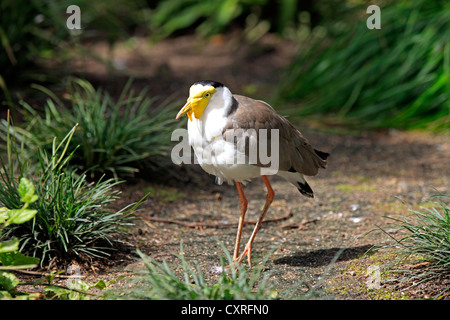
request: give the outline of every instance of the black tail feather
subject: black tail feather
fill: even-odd
[[[323,160],[327,160],[327,158],[328,158],[330,154],[325,152],[324,152],[314,149],[315,153]]]
[[[314,195],[313,191],[307,182],[305,181],[304,183],[298,182],[297,183],[299,192],[304,195],[313,198],[314,196]]]

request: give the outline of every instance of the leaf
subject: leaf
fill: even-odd
[[[45,277],[47,282],[49,283],[47,284],[51,284],[52,283],[54,278],[58,275],[65,272],[66,271],[62,270],[58,272],[54,271],[51,272],[50,275],[48,275]]]
[[[7,291],[11,291],[12,290],[19,284],[19,280],[14,274],[3,271],[0,271],[0,288],[2,288]]]
[[[12,299],[12,297],[9,293],[9,292],[2,290],[0,290],[0,300],[7,300]]]
[[[5,207],[1,207],[0,210],[0,224],[4,223],[8,218],[8,215],[9,209]]]
[[[0,261],[3,266],[12,266],[16,268],[17,269],[27,267],[25,268],[30,268],[35,266],[35,265],[39,263],[39,259],[37,258],[26,256],[19,252],[15,251],[13,252],[0,253]],[[0,269],[2,268],[1,266]]]
[[[37,211],[38,210],[30,209],[11,209],[8,214],[10,218],[9,223],[20,224],[21,224],[30,220],[36,215]]]
[[[107,283],[106,283],[102,280],[100,280],[97,282],[92,286],[89,287],[92,288],[96,288],[100,290],[102,290],[106,288],[107,287]]]
[[[38,198],[35,194],[35,189],[33,185],[29,180],[25,178],[21,178],[19,185],[18,191],[21,198],[21,202],[26,203],[31,203],[35,202]]]
[[[68,295],[73,291],[71,290],[66,288],[49,285],[51,286],[46,286],[43,291],[50,292],[61,298],[63,298],[64,295]]]
[[[19,249],[19,240],[16,238],[6,241],[2,242],[0,242],[0,253],[4,253],[18,251]]]

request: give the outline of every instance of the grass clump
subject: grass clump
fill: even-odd
[[[116,102],[106,91],[99,89],[94,89],[90,83],[84,80],[73,78],[68,81],[67,105],[54,94],[43,87],[35,86],[49,95],[42,115],[28,104],[24,102],[26,124],[25,128],[16,128],[20,138],[31,142],[31,146],[51,152],[53,138],[57,137],[60,141],[74,124],[78,122],[78,127],[68,148],[68,153],[73,153],[71,164],[84,171],[88,171],[92,177],[97,178],[106,172],[116,177],[129,177],[144,168],[155,171],[162,168],[166,168],[171,164],[170,157],[171,144],[169,143],[172,131],[181,124],[175,121],[173,104],[165,102],[158,106],[154,106],[155,100],[147,97],[147,91],[143,90],[137,94],[131,87],[131,80],[126,84]],[[30,150],[31,157],[36,154],[36,150]],[[77,153],[73,152],[77,147]]]
[[[109,293],[109,298],[132,299],[158,299],[195,300],[251,300],[272,299],[276,299],[276,292],[269,287],[267,281],[267,276],[262,276],[263,266],[266,260],[260,265],[250,270],[241,265],[236,268],[231,268],[225,271],[225,259],[230,266],[233,263],[231,257],[224,247],[221,245],[226,255],[226,259],[221,258],[221,273],[216,283],[212,284],[207,281],[198,264],[198,263],[191,264],[185,258],[183,254],[182,242],[180,245],[180,254],[176,254],[181,266],[181,272],[176,271],[165,261],[160,263],[138,251],[138,253],[145,265],[145,269],[133,279],[135,283],[131,288]]]
[[[366,25],[366,4],[349,10],[350,21],[342,21],[340,31],[315,43],[294,60],[279,87],[279,101],[292,104],[301,103],[302,107],[292,111],[293,116],[313,115],[342,124],[371,128],[390,127],[402,129],[415,129],[430,128],[438,130],[448,130],[450,122],[450,45],[448,41],[450,37],[450,7],[448,1],[436,1],[416,0],[412,1],[392,1],[381,8],[381,30],[369,30]],[[355,17],[363,18],[355,21]]]
[[[29,205],[29,209],[37,211],[31,222],[11,225],[4,229],[2,238],[17,238],[21,243],[20,251],[40,259],[41,265],[54,258],[66,259],[82,255],[87,256],[103,257],[108,255],[113,248],[113,244],[118,240],[114,237],[117,233],[124,232],[121,228],[129,224],[129,212],[126,208],[116,211],[110,208],[121,192],[114,188],[119,182],[110,179],[88,184],[85,174],[79,173],[68,164],[74,154],[68,152],[70,141],[74,134],[76,126],[58,144],[55,138],[52,144],[52,149],[50,155],[44,150],[38,150],[39,165],[31,166],[28,161],[24,161],[22,155],[9,132],[15,133],[13,129],[8,126],[7,137],[7,163],[1,158],[0,177],[0,204],[13,210],[21,208],[20,186],[18,182],[24,176],[28,177],[35,187],[37,200]]]
[[[422,208],[419,210],[411,210],[411,216],[390,216],[389,219],[393,221],[390,225],[390,231],[382,230],[394,240],[394,244],[386,245],[384,249],[391,250],[399,255],[392,270],[401,276],[393,279],[401,284],[409,283],[409,287],[419,285],[431,281],[438,281],[442,279],[450,277],[450,209],[448,203],[450,196],[434,196],[433,206]],[[450,290],[450,286],[443,285],[436,296],[437,297]],[[394,237],[392,230],[401,237]],[[408,266],[405,268],[400,266]]]

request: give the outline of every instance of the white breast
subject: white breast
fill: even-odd
[[[193,118],[193,122],[188,120],[188,125],[189,143],[192,147],[196,156],[199,165],[207,172],[218,177],[218,182],[226,181],[231,184],[234,181],[245,182],[260,175],[260,168],[247,164],[248,160],[245,154],[238,151],[234,143],[226,141],[222,136],[223,130],[227,122],[226,110],[219,99],[211,100],[200,119]]]

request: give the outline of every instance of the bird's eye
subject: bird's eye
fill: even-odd
[[[206,98],[208,98],[212,95],[209,93],[205,93],[204,96]]]

